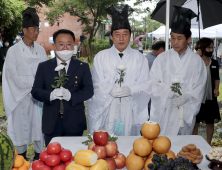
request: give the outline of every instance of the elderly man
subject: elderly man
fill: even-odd
[[[205,89],[207,74],[205,65],[200,56],[195,53],[187,46],[191,39],[190,22],[192,14],[193,14],[191,10],[183,10],[179,7],[175,7],[175,11],[171,26],[171,39],[172,49],[162,53],[156,58],[152,66],[151,70],[152,88],[150,120],[158,122],[161,129],[160,135],[191,135],[195,124],[196,116],[199,111]],[[181,87],[182,88],[176,87],[175,83]]]
[[[32,97],[31,92],[32,87],[38,64],[48,59],[46,55],[45,50],[39,45],[33,42],[37,40],[39,32],[39,18],[34,8],[28,8],[23,11],[23,20],[22,24],[23,28],[24,38],[17,43],[8,50],[3,70],[3,84],[2,88],[3,94],[3,99],[6,115],[8,119],[8,136],[12,139],[13,143],[17,148],[18,155],[23,155],[26,160],[26,155],[27,145],[34,141],[34,147],[35,153],[34,160],[39,160],[39,154],[43,149],[43,138],[41,128],[41,103],[37,101]]]
[[[111,37],[114,44],[111,48],[100,52],[95,56],[92,71],[92,75],[94,87],[94,97],[88,101],[88,111],[89,127],[91,135],[95,131],[101,129],[108,131],[108,133],[120,136],[133,136],[140,135],[140,130],[143,124],[148,118],[148,114],[147,105],[149,100],[150,86],[149,68],[147,60],[141,53],[131,48],[129,44],[130,42],[131,29],[128,20],[128,14],[133,10],[127,5],[119,5],[115,6],[113,5],[107,9],[107,12],[112,15]]]

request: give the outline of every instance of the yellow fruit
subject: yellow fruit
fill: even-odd
[[[126,161],[126,166],[128,170],[142,170],[144,166],[144,162],[143,158],[134,154],[131,154],[127,156]]]
[[[159,136],[160,131],[160,127],[158,123],[151,121],[146,121],[142,126],[141,131],[142,135],[146,138],[150,140],[154,140],[153,139],[157,138],[158,134]]]
[[[90,170],[109,170],[109,169],[108,165],[106,161],[102,159],[100,159],[95,163],[97,164],[95,164],[92,166],[91,166]]]
[[[171,146],[171,142],[168,137],[164,136],[159,136],[161,137],[156,138],[153,143],[153,149],[156,153],[160,154],[164,154],[168,152],[170,150]]]
[[[65,170],[88,170],[85,166],[77,164],[73,161],[74,162],[72,162],[67,166]]]
[[[135,140],[133,145],[133,149],[136,154],[140,156],[147,156],[151,153],[152,149],[152,146],[149,140],[145,138],[141,137],[143,138],[139,138]]]
[[[90,150],[80,150],[76,152],[74,156],[75,163],[81,165],[86,166],[90,166],[94,165],[97,161],[98,157],[96,153]]]

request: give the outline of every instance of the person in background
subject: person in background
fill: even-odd
[[[35,9],[29,7],[22,12],[23,18],[22,25],[24,34],[24,38],[14,45],[8,50],[3,68],[2,89],[4,106],[8,122],[7,133],[13,142],[17,149],[18,154],[23,156],[26,160],[27,145],[34,141],[34,150],[35,154],[33,160],[39,160],[39,155],[43,148],[43,137],[41,129],[42,124],[41,121],[41,108],[42,104],[34,99],[31,94],[31,91],[38,64],[48,59],[46,55],[45,50],[39,45],[33,42],[37,40],[39,32],[39,18],[37,14]]]
[[[3,46],[0,50],[0,71],[2,72],[3,67],[6,55],[9,48],[9,41],[8,40],[4,40]]]
[[[207,140],[208,144],[211,144],[212,139],[214,131],[214,123],[218,123],[221,120],[220,115],[219,109],[217,101],[217,97],[219,96],[219,87],[220,81],[219,72],[218,70],[219,66],[217,60],[212,59],[212,56],[214,48],[214,44],[212,40],[208,38],[201,38],[197,43],[195,49],[199,55],[200,55],[204,62],[206,66],[207,74],[207,81],[205,89],[205,91],[200,110],[196,117],[196,123],[194,127],[193,134],[194,135],[198,135],[198,131],[199,123],[201,122],[206,123],[206,132]]]
[[[141,135],[140,132],[142,125],[148,118],[148,114],[147,105],[149,101],[151,88],[151,83],[149,73],[149,68],[147,60],[143,55],[136,50],[132,49],[129,44],[131,35],[131,30],[128,19],[128,15],[133,12],[133,9],[124,4],[113,5],[106,9],[108,14],[112,15],[112,20],[111,35],[114,45],[109,49],[101,51],[95,56],[92,69],[92,76],[94,88],[94,95],[88,102],[88,118],[90,134],[92,134],[97,130],[105,130],[110,134],[114,134],[118,136],[136,136]],[[120,74],[121,71],[124,74]]]
[[[157,41],[156,43],[152,45],[152,51],[145,56],[148,60],[149,68],[150,71],[152,66],[152,65],[154,61],[158,55],[165,51],[165,41]],[[150,100],[148,104],[148,113],[150,117],[151,100]]]
[[[159,123],[161,130],[160,135],[191,135],[196,121],[196,115],[198,114],[204,93],[207,76],[206,68],[202,59],[187,46],[191,39],[191,19],[194,14],[192,10],[174,6],[175,8],[171,25],[171,39],[172,49],[167,50],[159,55],[154,61],[150,72],[152,83],[152,87],[150,120]],[[172,87],[174,83],[179,83],[180,89],[173,90]],[[179,93],[175,90],[180,90],[180,95]]]
[[[222,61],[221,63],[222,57],[222,47],[221,40],[219,39],[217,40],[216,53],[216,57],[218,62],[219,68],[220,70],[221,68]]]
[[[53,38],[55,53],[56,57],[50,60],[48,60],[39,64],[36,74],[35,79],[31,93],[36,100],[43,102],[42,131],[44,133],[45,141],[45,145],[47,146],[53,137],[62,136],[83,136],[83,131],[87,129],[84,102],[93,96],[93,90],[92,77],[90,71],[89,65],[83,62],[72,57],[74,49],[75,37],[73,32],[69,30],[65,29],[60,29],[53,34]],[[64,85],[54,88],[53,89],[52,85],[56,86],[57,85],[54,78],[59,76],[62,74],[66,74],[68,79]],[[64,67],[59,72],[54,69],[59,67]]]
[[[143,37],[139,38],[138,46],[140,47],[138,47],[139,53],[140,51],[143,55],[143,47],[142,38]]]

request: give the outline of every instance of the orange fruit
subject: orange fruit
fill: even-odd
[[[10,170],[18,170],[18,168],[13,168]]]
[[[29,169],[31,167],[31,163],[29,161],[25,161],[23,165],[27,167]]]
[[[156,138],[157,138],[158,134],[159,136],[160,131],[160,127],[158,123],[153,121],[146,121],[142,126],[141,131],[142,135],[146,138],[150,140],[152,140]]]
[[[144,167],[144,162],[143,158],[139,156],[134,154],[131,154],[127,156],[126,161],[126,166],[128,170],[142,170]]]
[[[24,162],[24,157],[22,155],[18,155],[14,158],[19,158],[23,160]]]
[[[156,138],[153,143],[153,149],[156,153],[160,154],[164,154],[168,152],[170,150],[171,146],[171,142],[169,138],[165,136],[161,136],[157,138]]]
[[[28,168],[24,165],[19,168],[17,169],[20,170],[28,170]]]
[[[143,137],[136,139],[133,144],[133,149],[136,154],[143,157],[143,156],[147,156],[151,153],[152,149],[152,145],[148,139]]]
[[[14,168],[18,168],[22,166],[24,162],[23,159],[19,158],[16,158],[13,165]]]

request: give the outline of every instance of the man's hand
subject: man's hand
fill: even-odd
[[[172,102],[174,106],[179,106],[183,105],[189,101],[190,96],[188,94],[184,93],[185,94],[180,95],[177,97],[173,98]]]
[[[113,87],[111,91],[110,90],[110,94],[114,97],[122,97],[131,95],[131,89],[127,86],[123,87]]]
[[[58,88],[57,88],[53,90],[50,95],[50,101],[57,99],[62,100],[63,92],[62,94],[62,89]]]
[[[63,97],[61,98],[67,101],[69,101],[71,98],[71,94],[69,90],[62,87],[59,88],[62,90]]]
[[[219,91],[215,89],[214,90],[214,97],[218,97],[219,95]]]

